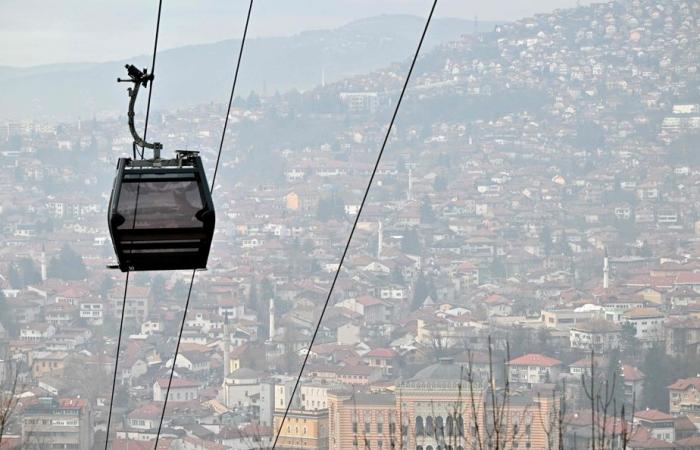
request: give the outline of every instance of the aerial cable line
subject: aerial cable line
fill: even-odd
[[[154,77],[159,35],[160,25],[162,6],[162,0],[159,0],[158,10],[157,17],[156,28],[152,58],[151,71],[151,77]],[[146,113],[144,125],[144,132],[143,141],[147,141],[147,135],[151,101],[153,86],[153,81],[151,81],[149,88],[147,103]],[[140,153],[140,159],[144,159],[145,148],[143,146]]]
[[[108,448],[113,404],[117,373],[124,318],[126,306],[126,302],[129,280],[129,270],[126,274],[124,292],[120,322],[113,380],[111,391],[111,396],[105,440],[105,450]],[[151,81],[149,89],[147,108],[144,127],[144,143],[146,139],[150,109],[151,96],[153,85],[153,74],[155,66],[158,44],[162,7],[162,0],[159,0],[153,50],[151,72]],[[134,144],[133,151],[133,157],[136,158],[137,147]],[[140,153],[140,158],[143,159],[144,153],[144,147]],[[137,193],[137,201],[138,199],[138,191]]]
[[[176,349],[172,364],[165,396],[163,403],[163,406],[154,447],[154,450],[158,449],[158,444],[163,422],[170,390],[175,368],[176,361],[179,350],[185,322],[187,310],[189,306],[196,270],[193,270],[192,273],[185,308],[176,346]]]
[[[126,280],[124,288],[121,316],[118,339],[116,354],[117,355],[115,363],[110,403],[105,444],[105,450],[107,449],[109,438],[109,432],[111,423],[112,411],[118,366],[120,348],[126,304],[125,304],[127,296],[129,277],[130,272],[126,271]]]
[[[427,18],[421,37],[414,55],[407,75],[378,155],[365,190],[348,238],[333,279],[323,307],[307,350],[293,389],[290,396],[282,419],[276,433],[272,448],[275,449],[283,426],[288,415],[293,399],[298,387],[314,343],[320,328],[321,323],[331,299],[338,277],[340,273],[367,198],[389,138],[403,98],[409,82],[428,29],[438,0],[434,0],[429,14]]]
[[[227,109],[227,113],[225,118],[218,152],[210,191],[213,193],[215,187],[215,183],[218,171],[219,164],[228,124],[230,113],[232,106],[234,95],[239,73],[242,57],[250,19],[253,5],[253,0],[250,0],[246,21],[240,47],[236,66],[230,95]]]
[[[239,51],[226,114],[216,161],[210,190],[213,194],[217,174],[223,147],[225,140],[226,132],[233,101],[239,73],[244,47],[246,40],[253,4],[253,0],[250,0],[240,47]],[[193,270],[180,329],[178,336],[175,353],[172,364],[160,419],[154,449],[157,449],[165,414],[176,362],[179,352],[180,345],[190,301],[196,270]]]

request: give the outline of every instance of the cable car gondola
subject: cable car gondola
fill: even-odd
[[[140,85],[145,87],[154,77],[130,65],[126,65],[130,79],[120,81],[133,82],[135,87],[129,89],[129,128],[134,139],[133,150],[134,158],[119,158],[109,208],[109,228],[119,267],[122,272],[132,271],[206,269],[207,262],[215,225],[215,211],[202,162],[196,151],[176,151],[176,159],[160,159],[161,144],[145,142],[136,132],[134,124],[134,106]],[[153,149],[153,159],[136,159],[138,147]]]

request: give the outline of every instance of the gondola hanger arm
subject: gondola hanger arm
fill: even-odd
[[[146,142],[137,132],[135,126],[135,105],[139,90],[141,86],[147,87],[149,81],[153,83],[154,77],[153,73],[149,74],[146,68],[140,70],[133,65],[127,64],[126,67],[129,78],[127,79],[118,78],[117,82],[129,82],[135,85],[127,89],[130,97],[128,116],[128,123],[131,134],[134,140],[133,144],[135,149],[137,147],[153,149],[154,155],[154,159],[160,159],[160,151],[162,148],[162,144],[157,142],[151,143]]]

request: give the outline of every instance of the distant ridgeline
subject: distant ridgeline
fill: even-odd
[[[246,97],[251,91],[269,95],[294,88],[302,90],[357,74],[366,73],[406,59],[415,45],[416,35],[422,23],[422,17],[402,16],[381,16],[357,21],[333,30],[307,31],[290,37],[250,39],[247,44],[244,68],[240,74],[238,94]],[[123,88],[114,83],[115,76],[124,64],[123,60],[96,64],[60,64],[27,68],[0,67],[0,80],[4,92],[0,99],[0,119],[55,118],[64,119],[89,118],[100,112],[122,112]],[[223,100],[231,78],[230,55],[235,54],[240,44],[239,40],[228,40],[215,43],[183,47],[159,52],[155,104],[157,109],[172,109]],[[426,51],[438,44],[454,40],[475,30],[491,31],[496,24],[457,19],[435,19],[427,39]],[[143,56],[127,59],[139,67],[148,66],[151,57]],[[194,83],[205,70],[207,79],[205,83]]]

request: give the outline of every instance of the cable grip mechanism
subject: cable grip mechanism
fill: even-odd
[[[149,143],[139,136],[138,132],[136,131],[134,119],[135,115],[134,109],[138,93],[141,86],[147,87],[149,81],[153,83],[154,77],[153,73],[148,73],[146,67],[141,71],[133,65],[127,64],[126,67],[129,78],[125,79],[118,78],[117,82],[129,82],[135,85],[127,90],[130,98],[128,113],[128,123],[131,134],[134,140],[133,144],[134,148],[134,157],[136,153],[136,147],[147,148],[152,149],[156,160],[160,159],[160,152],[162,148],[162,144],[157,142]]]

